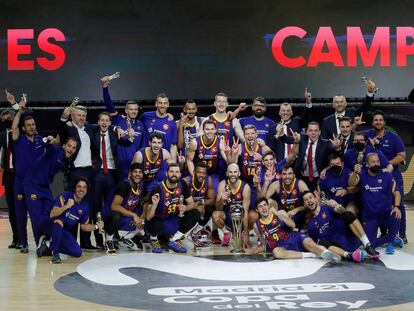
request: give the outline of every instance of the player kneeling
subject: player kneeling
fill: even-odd
[[[256,209],[261,216],[254,226],[255,233],[258,235],[263,246],[263,252],[267,248],[271,249],[275,258],[282,259],[314,258],[318,256],[327,261],[334,263],[338,263],[342,260],[340,256],[315,243],[312,239],[305,234],[292,231],[295,227],[294,221],[283,210],[275,211],[269,207],[268,200],[265,198],[258,198],[255,203]],[[257,253],[261,250],[257,249]]]

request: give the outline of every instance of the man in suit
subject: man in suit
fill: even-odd
[[[305,92],[304,94],[306,102],[306,106],[301,116],[297,116],[293,117],[292,106],[288,103],[284,103],[280,105],[279,115],[281,119],[279,123],[283,126],[283,131],[285,135],[292,136],[294,132],[300,133],[301,131],[306,125],[311,118],[312,106],[311,98],[311,94],[305,87]],[[267,139],[268,145],[275,153],[276,155],[277,162],[279,162],[288,157],[288,156],[291,151],[292,145],[287,143],[282,142],[277,135],[276,125],[269,131]]]
[[[6,129],[0,133],[0,168],[2,171],[2,184],[5,190],[5,197],[8,209],[9,219],[10,225],[12,230],[13,238],[11,243],[7,248],[13,248],[20,249],[20,243],[17,229],[16,218],[16,212],[14,204],[14,194],[13,190],[14,180],[14,168],[12,159],[11,140],[12,142],[11,132],[12,122],[16,113],[11,109],[4,109],[1,114],[1,119]]]
[[[61,141],[65,141],[68,137],[73,137],[77,140],[76,151],[73,156],[73,161],[71,161],[67,179],[68,185],[68,189],[74,189],[76,181],[81,177],[87,178],[90,185],[93,185],[92,153],[91,148],[91,138],[97,125],[91,125],[86,123],[87,110],[85,106],[78,105],[74,108],[67,107],[62,114],[59,124],[58,130]],[[86,250],[96,251],[98,248],[92,245],[90,239],[90,233],[81,231],[80,236],[80,247]],[[89,207],[94,205],[93,187],[91,186],[86,196]],[[76,238],[77,232],[77,226],[75,226],[72,232]],[[70,116],[71,121],[68,120]]]
[[[321,171],[328,165],[328,155],[340,149],[340,143],[337,138],[328,140],[326,140],[320,137],[321,132],[318,122],[313,121],[308,124],[306,135],[302,134],[300,135],[299,150],[298,157],[296,161],[295,168],[296,173],[300,178],[306,182],[311,191],[315,191]],[[294,144],[294,138],[283,133],[282,126],[279,124],[277,128],[278,135],[283,143],[287,143]]]
[[[354,134],[352,131],[353,126],[352,125],[353,123],[351,118],[345,116],[339,119],[340,133],[338,137],[338,138],[340,142],[340,152],[342,156],[348,149],[352,148],[353,138]]]
[[[91,143],[93,163],[93,178],[94,182],[92,186],[94,195],[94,204],[90,206],[90,219],[93,220],[92,223],[96,223],[96,214],[102,210],[102,206],[110,193],[116,185],[120,178],[121,171],[119,170],[118,147],[120,145],[127,146],[134,143],[127,139],[123,139],[118,142],[118,135],[111,129],[111,118],[109,112],[103,112],[98,115],[98,125],[92,128],[90,139]],[[98,246],[103,247],[102,235],[95,231],[95,237]]]
[[[326,139],[331,139],[334,135],[338,136],[340,134],[340,130],[339,119],[345,116],[349,117],[352,121],[357,116],[366,111],[371,106],[374,96],[376,89],[375,83],[370,78],[367,82],[367,93],[365,98],[361,106],[357,107],[352,107],[347,109],[347,102],[345,96],[341,95],[334,96],[332,104],[334,109],[335,109],[335,113],[328,116],[323,119],[322,126],[322,137]]]

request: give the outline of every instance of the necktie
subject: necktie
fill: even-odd
[[[313,142],[310,142],[309,145],[307,160],[308,164],[308,173],[309,171],[308,177],[310,182],[312,182],[314,177],[313,172],[314,171],[313,164],[313,156],[312,158],[313,150]]]
[[[102,157],[103,173],[106,174],[108,173],[108,166],[107,162],[106,147],[105,138],[105,134],[101,134],[102,137],[101,142],[102,153]]]

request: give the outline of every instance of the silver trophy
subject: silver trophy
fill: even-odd
[[[179,200],[179,209],[184,203],[184,196],[182,195],[180,195]],[[179,210],[179,215],[177,216],[182,217],[184,217],[184,210],[183,212],[180,208]]]
[[[242,205],[240,204],[235,204],[230,207],[230,213],[232,224],[232,242],[233,248],[231,252],[234,253],[244,253],[242,242],[242,232],[243,226],[244,210]]]
[[[364,77],[361,77],[361,82],[366,85],[368,85],[368,78],[366,76],[362,76]],[[380,89],[376,87],[374,91],[374,93],[377,93],[379,90]]]
[[[128,118],[126,118],[127,131],[128,135],[131,128],[132,128],[132,124],[130,119]],[[133,136],[129,136],[128,140],[133,143],[135,140],[135,131]]]
[[[120,78],[120,72],[115,72],[115,73],[107,77],[107,78],[109,81],[115,79]]]
[[[357,164],[358,164],[362,165],[364,156],[364,152],[358,152],[357,157]]]
[[[79,97],[74,97],[74,98],[70,106],[68,106],[72,109],[71,110],[75,108],[78,103],[79,103],[80,99]]]
[[[104,245],[106,242],[106,238],[105,231],[99,227],[98,231],[102,236]],[[97,223],[102,221],[102,216],[101,212],[97,212],[96,216],[97,222]]]
[[[27,94],[25,93],[23,93],[21,97],[21,100],[25,102],[27,102]]]

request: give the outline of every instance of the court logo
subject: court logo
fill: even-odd
[[[236,310],[240,309],[259,310],[281,310],[288,309],[303,310],[316,309],[339,310],[351,310],[386,306],[414,301],[414,256],[398,251],[392,257],[381,253],[381,261],[367,261],[361,264],[346,262],[333,266],[319,259],[287,260],[280,261],[264,255],[234,256],[215,256],[204,258],[171,254],[154,254],[148,253],[120,254],[116,256],[105,256],[88,260],[77,267],[77,272],[60,278],[55,284],[56,289],[67,296],[100,304],[135,309],[170,311]],[[390,291],[390,288],[401,288],[398,292]]]

